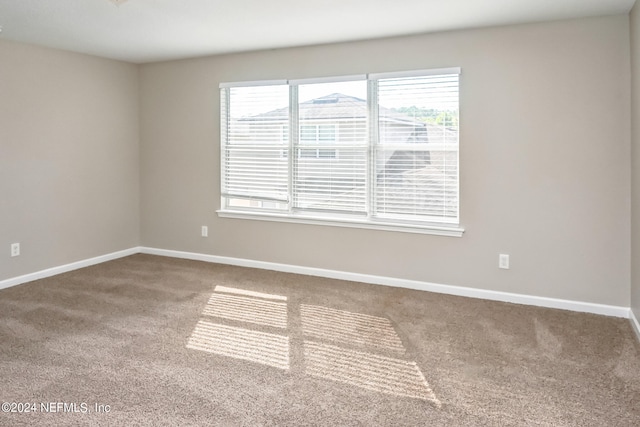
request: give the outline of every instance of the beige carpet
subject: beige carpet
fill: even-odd
[[[200,425],[251,426],[640,426],[640,347],[627,320],[333,280],[144,255],[137,255],[0,291],[0,402],[17,402],[10,409],[31,413],[0,413],[0,425],[134,425],[177,426]]]

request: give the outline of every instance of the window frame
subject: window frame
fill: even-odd
[[[373,205],[375,200],[374,189],[376,162],[375,152],[379,149],[378,122],[379,118],[377,92],[372,97],[373,91],[377,91],[377,81],[381,79],[419,77],[444,74],[462,74],[459,67],[449,68],[372,74],[355,76],[340,76],[315,79],[220,83],[221,95],[224,88],[277,85],[288,85],[290,94],[289,105],[289,153],[293,153],[294,147],[302,148],[301,126],[297,113],[297,105],[293,110],[291,105],[298,102],[297,86],[307,84],[361,80],[367,80],[367,96],[368,158],[367,162],[369,171],[366,181],[368,205],[368,214],[364,217],[332,211],[301,211],[293,207],[290,200],[288,209],[270,209],[263,207],[251,207],[252,203],[245,207],[230,206],[228,197],[221,194],[221,207],[216,212],[219,217],[242,219],[297,223],[339,227],[359,228],[457,237],[461,237],[465,230],[460,224],[460,187],[459,180],[460,160],[459,125],[456,131],[456,174],[457,206],[456,221],[428,221],[421,219],[407,219],[373,215]],[[227,125],[221,122],[220,158],[221,174],[225,172],[225,160],[222,155]],[[316,141],[307,140],[310,150],[315,143],[327,142],[320,140],[320,132],[319,125],[302,125],[316,127]],[[290,169],[289,200],[293,197],[292,175]],[[229,108],[229,91],[225,103],[221,108]],[[334,125],[335,142],[338,138],[338,125]],[[335,157],[329,157],[337,160],[339,144],[336,144]],[[316,147],[316,156],[306,158],[321,160]],[[221,111],[221,117],[228,117],[228,112]],[[288,159],[290,168],[295,159]],[[293,132],[298,133],[295,143]],[[458,91],[458,111],[460,107]],[[458,79],[458,90],[460,86]]]

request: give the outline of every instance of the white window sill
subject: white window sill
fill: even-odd
[[[464,232],[464,228],[452,225],[452,226],[427,224],[403,223],[395,223],[393,224],[381,222],[365,220],[341,219],[339,220],[308,216],[296,216],[292,215],[275,213],[251,212],[231,210],[217,210],[218,217],[225,218],[244,219],[293,223],[317,225],[340,227],[358,228],[388,231],[412,233],[435,235],[453,237],[462,237]]]

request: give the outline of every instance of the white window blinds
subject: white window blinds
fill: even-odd
[[[437,70],[328,79],[318,81],[270,82],[266,84],[221,84],[221,175],[222,211],[274,213],[299,218],[327,218],[333,221],[357,221],[391,225],[432,224],[456,225],[459,221],[458,108],[459,69]]]
[[[298,86],[298,97],[297,110],[299,129],[299,137],[294,145],[297,156],[293,160],[294,166],[293,193],[295,210],[322,212],[344,212],[356,215],[366,215],[366,192],[368,141],[367,124],[367,80],[360,81],[302,84]]]
[[[289,201],[289,170],[287,156],[289,145],[288,131],[289,125],[289,89],[286,85],[279,85],[221,88],[221,128],[223,139],[221,154],[222,166],[221,192],[230,207],[281,207]]]
[[[375,145],[375,214],[381,217],[405,219],[423,218],[443,222],[457,222],[458,216],[458,74],[453,74],[380,79],[376,81],[378,108],[378,138]]]

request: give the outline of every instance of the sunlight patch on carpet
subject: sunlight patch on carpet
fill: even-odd
[[[440,402],[430,387],[416,362],[402,359],[408,353],[389,318],[341,310],[318,305],[299,304],[300,323],[293,322],[300,331],[289,330],[288,303],[287,297],[222,286],[216,286],[202,312],[203,319],[199,320],[187,343],[186,348],[262,364],[285,370],[290,369],[290,352],[297,349],[290,349],[290,338],[297,332],[302,334],[304,341],[297,344],[304,355],[299,367],[309,376],[342,383],[375,392],[427,401],[441,407]],[[218,323],[224,320],[237,323],[240,327]]]
[[[415,398],[431,402],[440,407],[441,403],[436,397],[416,363],[404,360],[392,358],[311,341],[304,341],[305,370],[307,374],[314,377],[340,382],[369,390],[398,396]]]
[[[236,321],[246,322],[279,328],[287,328],[287,310],[286,303],[282,302],[267,301],[243,296],[238,296],[213,293],[202,313],[204,315],[224,318]]]
[[[199,320],[187,344],[187,348],[203,351],[223,356],[250,361],[286,370],[289,369],[289,338],[284,336],[213,323],[205,320]]]
[[[376,347],[404,354],[406,350],[390,321],[385,318],[356,313],[319,306],[302,304],[300,308],[303,332],[306,335],[327,340]]]
[[[214,292],[220,292],[233,294],[247,296],[262,298],[267,299],[283,301],[287,301],[287,297],[282,295],[270,294],[241,289],[217,285],[214,290]]]

